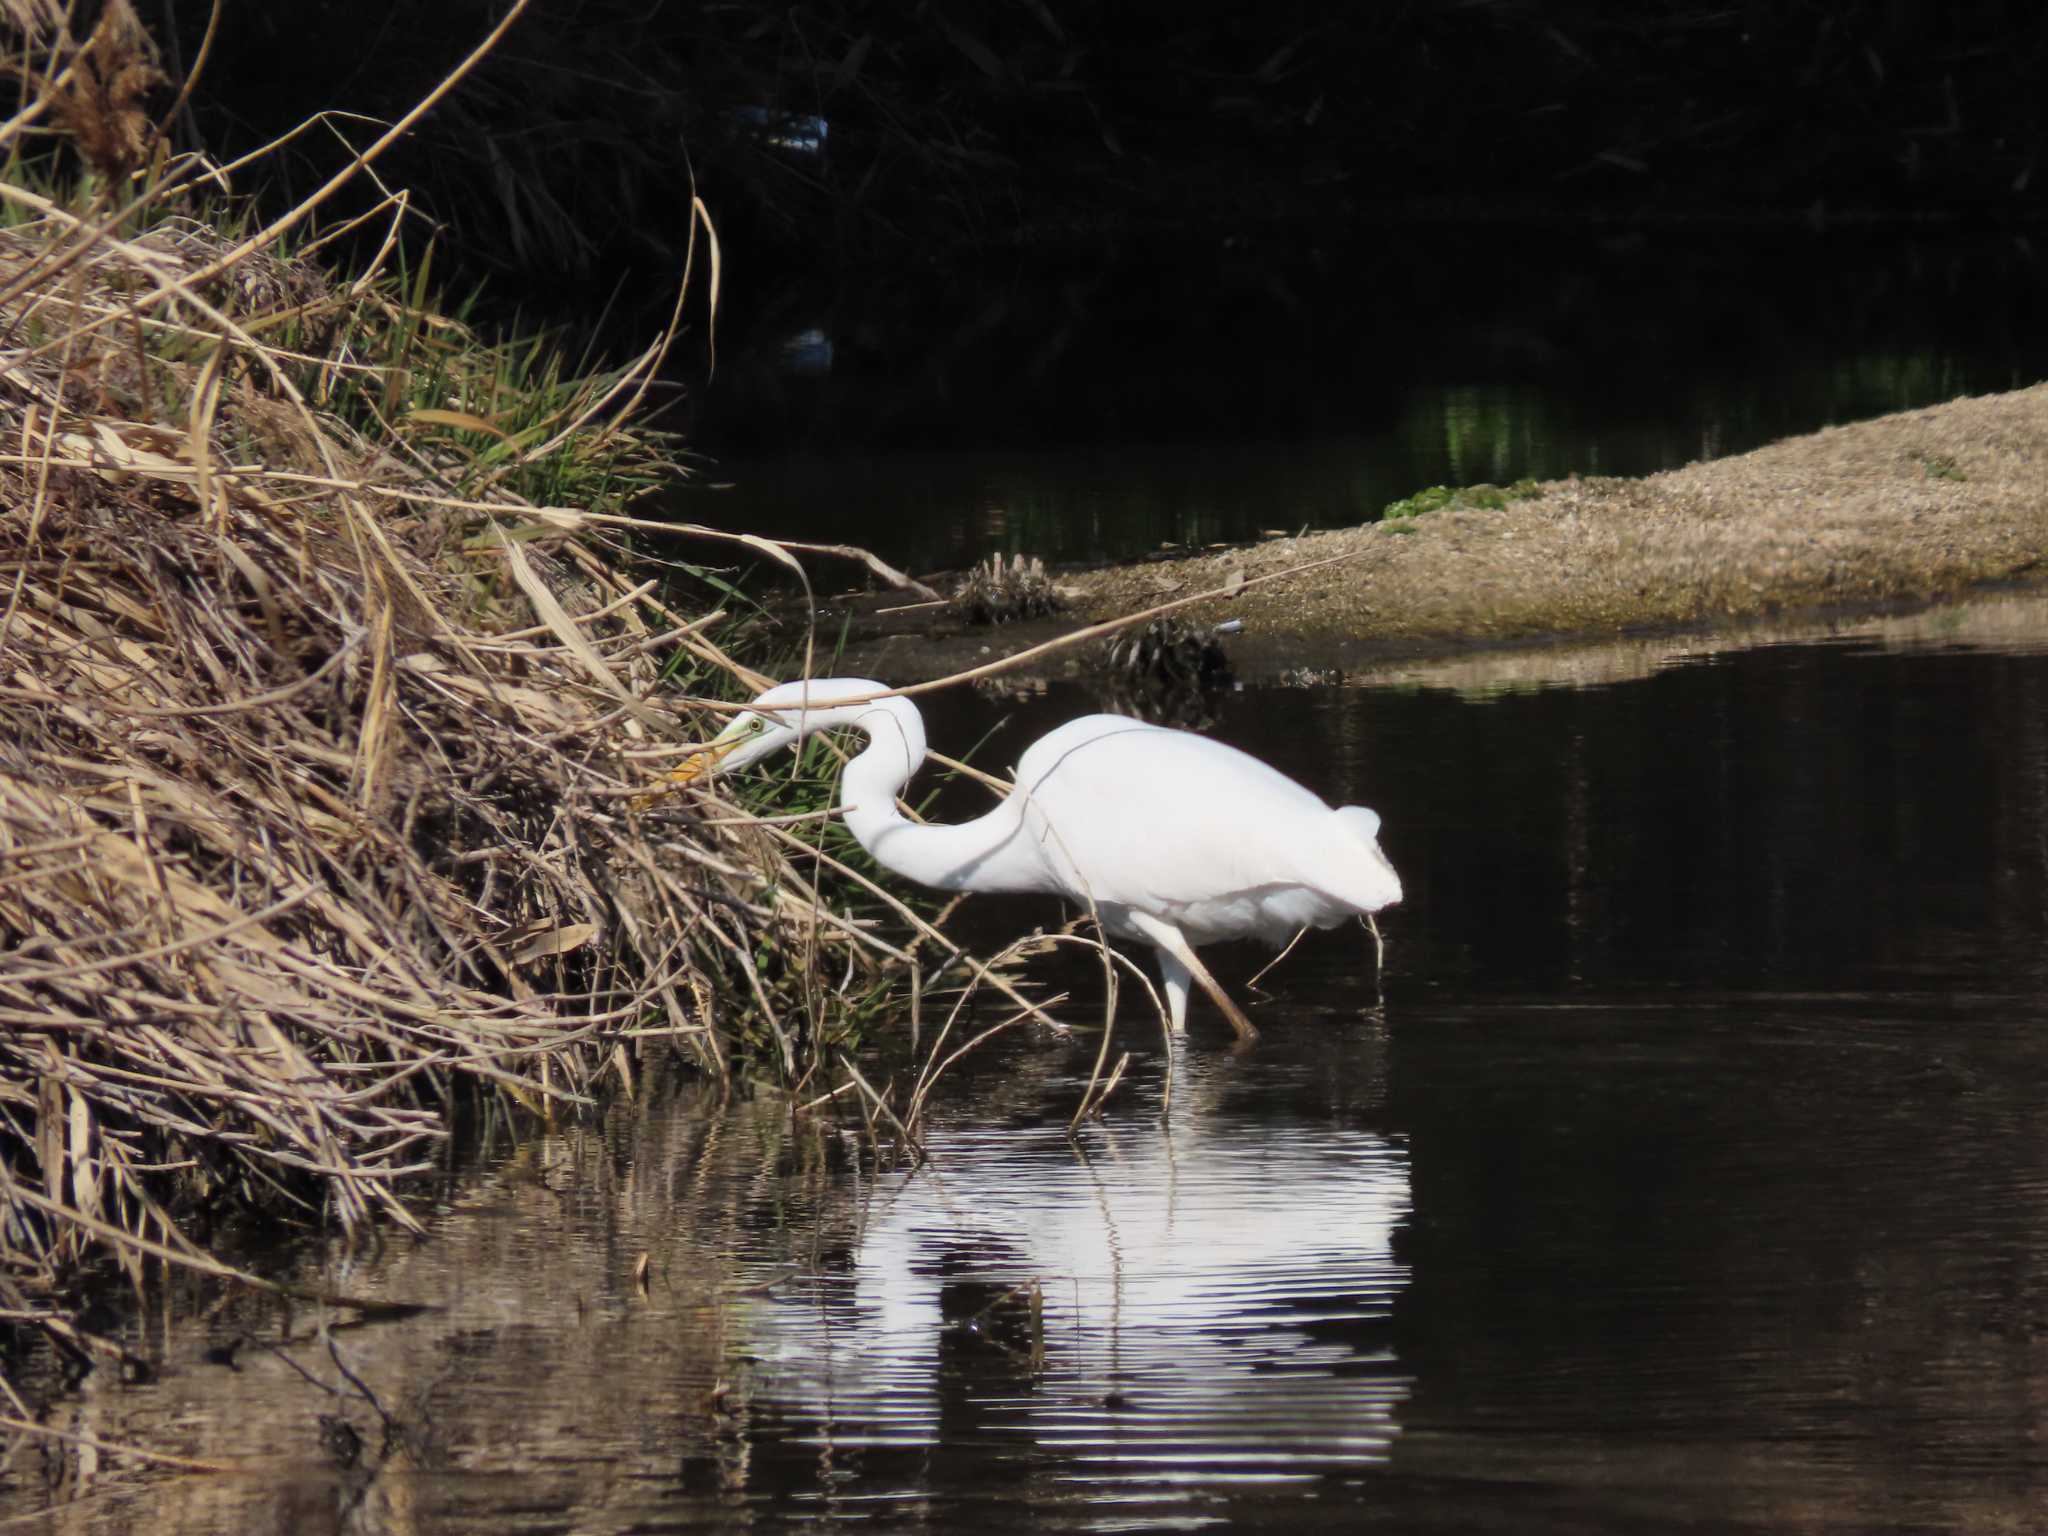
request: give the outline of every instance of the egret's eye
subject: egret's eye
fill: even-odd
[[[749,729],[755,733],[759,733],[767,728],[767,722],[765,718],[757,717],[751,723]]]

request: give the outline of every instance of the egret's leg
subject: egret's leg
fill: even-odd
[[[1257,1038],[1257,1030],[1210,974],[1180,931],[1170,924],[1140,912],[1128,912],[1127,921],[1155,945],[1160,955],[1162,973],[1166,978],[1171,1002],[1174,983],[1168,965],[1169,959],[1187,974],[1181,982],[1181,999],[1175,1028],[1180,1028],[1184,1014],[1187,976],[1192,978],[1216,1003],[1230,1021],[1242,1041]]]
[[[1165,948],[1155,950],[1166,993],[1172,1034],[1179,1035],[1185,1033],[1185,1021],[1191,975],[1187,967]]]

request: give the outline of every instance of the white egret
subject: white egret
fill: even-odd
[[[1244,1038],[1256,1033],[1194,954],[1195,946],[1252,935],[1278,945],[1308,926],[1324,928],[1401,900],[1402,884],[1376,841],[1381,818],[1362,806],[1331,807],[1309,790],[1243,751],[1199,735],[1111,715],[1079,717],[1051,731],[1022,754],[1013,790],[993,811],[962,825],[917,824],[898,811],[896,799],[927,754],[922,716],[907,697],[870,698],[888,685],[861,679],[816,679],[771,687],[672,775],[680,781],[751,765],[819,730],[846,726],[864,732],[870,744],[845,768],[839,797],[850,832],[882,867],[942,891],[1057,893],[1093,909],[1106,933],[1155,947],[1175,1033],[1183,1032],[1190,979],[1209,992]]]

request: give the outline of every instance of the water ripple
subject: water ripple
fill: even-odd
[[[1410,1210],[1406,1149],[1377,1135],[1320,1127],[1283,1135],[1230,1118],[1177,1115],[1171,1127],[1122,1132],[1089,1158],[1051,1129],[940,1132],[926,1167],[877,1188],[866,1201],[850,1266],[778,1300],[756,1299],[745,1312],[748,1351],[758,1362],[755,1400],[787,1419],[800,1442],[852,1446],[958,1443],[963,1434],[1057,1459],[1062,1477],[1138,1476],[1224,1482],[1353,1467],[1385,1460],[1409,1383],[1387,1340],[1387,1322],[1407,1275],[1392,1253],[1392,1233]]]

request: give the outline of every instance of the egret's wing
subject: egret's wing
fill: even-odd
[[[1315,795],[1256,758],[1208,738],[1109,716],[1094,716],[1068,723],[1032,747],[1020,765],[1019,788],[1029,796],[1026,820],[1052,866],[1070,875],[1074,896],[1159,913],[1302,880],[1330,832],[1331,809]]]

